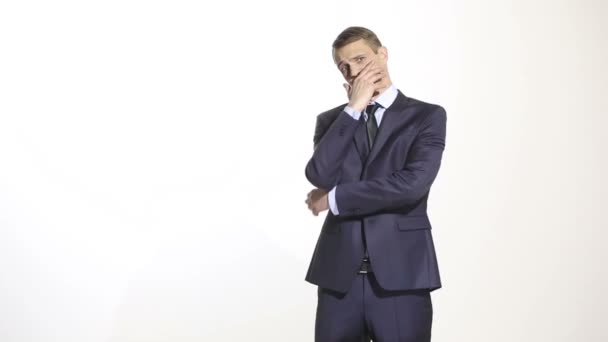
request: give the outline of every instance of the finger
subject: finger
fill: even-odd
[[[369,70],[369,69],[373,67],[375,62],[373,61],[374,60],[370,61],[361,69],[355,77],[355,81],[362,78]]]
[[[384,75],[384,71],[379,67],[377,67],[370,70],[360,77],[365,80],[372,81],[376,76],[380,75]]]
[[[379,74],[369,75],[371,76],[366,79],[366,83],[367,82],[371,84],[374,85],[386,76],[385,75],[384,73],[377,73]]]
[[[382,71],[376,74],[370,79],[372,83],[376,84],[380,82],[385,76],[385,73]]]
[[[367,77],[370,71],[373,72],[374,69],[379,68],[374,60],[372,60],[361,69],[357,77],[357,79]]]
[[[348,98],[350,99],[351,93],[351,89],[352,89],[350,85],[348,83],[344,83],[343,86],[345,89],[347,93]]]
[[[360,74],[369,70],[369,69],[374,67],[376,64],[375,60],[371,60],[361,69]]]

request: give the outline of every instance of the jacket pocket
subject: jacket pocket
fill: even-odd
[[[423,229],[431,229],[431,224],[427,215],[420,215],[416,216],[404,216],[396,217],[395,222],[396,220],[396,225],[398,230],[405,231]]]

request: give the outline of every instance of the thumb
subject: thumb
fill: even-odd
[[[347,83],[343,83],[343,87],[344,87],[347,93],[347,95],[349,98],[350,100],[351,90],[351,86]]]

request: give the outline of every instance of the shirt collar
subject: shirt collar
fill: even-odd
[[[397,88],[392,84],[388,87],[388,88],[381,93],[375,100],[370,102],[373,103],[371,104],[376,103],[380,104],[384,109],[388,108],[395,100],[397,98],[398,92]]]

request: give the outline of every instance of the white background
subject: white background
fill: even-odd
[[[388,49],[392,82],[408,96],[445,106],[448,114],[446,146],[442,167],[430,195],[429,208],[444,287],[434,293],[434,341],[496,342],[531,341],[606,341],[608,236],[606,139],[608,82],[607,5],[602,1],[326,1],[310,2],[230,1],[212,4],[195,1],[5,1],[0,4],[0,342],[195,341],[313,341],[316,288],[303,280],[324,216],[312,217],[303,201],[310,188],[303,169],[311,154],[315,115],[346,101],[341,78],[331,59],[331,42],[346,26],[363,25],[375,31]]]

